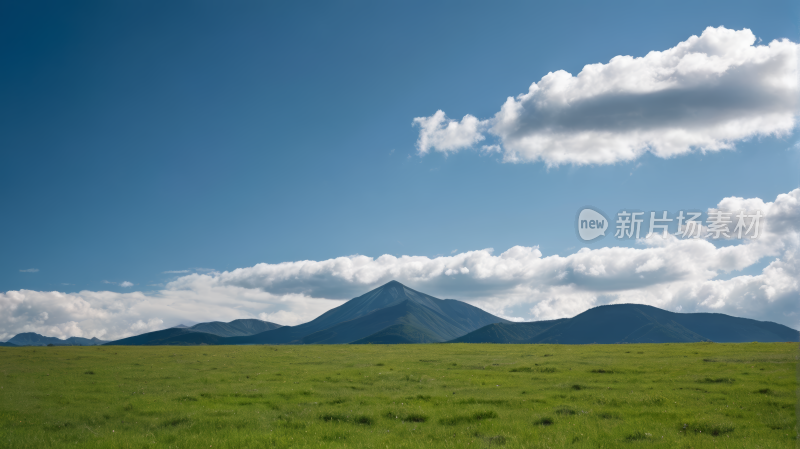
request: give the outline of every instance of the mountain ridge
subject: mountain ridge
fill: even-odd
[[[24,332],[16,335],[6,342],[18,346],[46,346],[50,344],[57,346],[97,346],[108,342],[100,340],[95,337],[89,339],[81,337],[72,337],[62,340],[56,337],[49,337],[33,332]]]
[[[274,323],[253,319],[238,319],[228,323],[216,322],[199,323],[191,327],[175,327],[133,336],[107,343],[111,343],[119,345],[171,345],[202,344],[218,344],[226,338],[243,337],[266,331],[260,329],[274,330],[285,327]],[[252,333],[246,335],[248,331]]]

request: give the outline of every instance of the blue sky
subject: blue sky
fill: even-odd
[[[423,256],[429,258],[493,248],[495,256],[515,246],[536,247],[545,256],[569,256],[581,248],[634,247],[635,243],[607,239],[586,243],[577,239],[573,223],[578,209],[589,204],[612,214],[623,208],[673,211],[714,207],[726,197],[760,198],[767,203],[800,187],[800,153],[795,147],[797,132],[735,140],[735,149],[663,158],[647,153],[630,161],[550,166],[544,161],[507,163],[499,153],[481,154],[479,145],[453,153],[419,153],[414,118],[431,116],[440,109],[456,121],[469,114],[486,121],[496,114],[508,97],[520,95],[550,72],[564,70],[576,76],[586,64],[607,63],[617,55],[644,56],[653,51],[665,51],[711,27],[753,31],[760,46],[781,38],[799,42],[797,2],[552,2],[415,2],[290,2],[85,2],[78,5],[55,2],[7,2],[0,6],[0,105],[0,203],[5,216],[0,221],[0,292],[153,292],[186,274],[222,272],[259,265],[353,256]],[[317,293],[298,289],[289,293],[337,301],[374,284],[365,281],[356,288]],[[771,253],[718,278],[758,273],[780,254]],[[526,305],[505,310],[506,316],[530,319],[549,316]],[[449,297],[447,284],[428,285],[420,280],[419,289]],[[169,321],[177,318],[142,312],[135,319]],[[482,144],[498,144],[502,138],[487,134]],[[210,305],[192,319],[216,314]],[[259,316],[255,307],[243,315]]]

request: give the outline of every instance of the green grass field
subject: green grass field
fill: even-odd
[[[289,346],[98,347],[0,348],[0,446],[12,448],[83,447],[143,448],[386,447],[628,448],[633,447],[696,448],[794,448],[797,444],[797,344],[697,344],[599,345],[481,345],[477,344]]]

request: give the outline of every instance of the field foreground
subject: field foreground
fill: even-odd
[[[431,447],[586,448],[653,447],[676,448],[794,448],[797,443],[797,343],[692,344],[594,345],[492,345],[470,344],[290,346],[94,347],[0,348],[0,447],[25,448],[66,447],[172,448],[323,447],[427,448]]]

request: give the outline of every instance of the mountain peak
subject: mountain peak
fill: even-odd
[[[406,289],[407,287],[401,283],[395,280],[392,280],[374,290],[395,290],[402,291]]]

